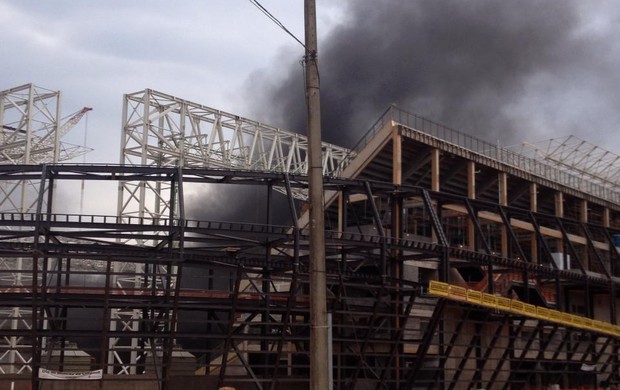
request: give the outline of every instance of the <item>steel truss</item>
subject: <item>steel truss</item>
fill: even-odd
[[[235,115],[149,89],[124,96],[121,156],[121,164],[157,167],[178,167],[217,168],[306,174],[308,170],[308,141],[305,136],[289,132]],[[178,192],[173,179],[169,181],[146,182],[122,181],[118,197],[118,215],[124,217],[132,216],[162,218],[177,214],[177,203]],[[339,173],[354,154],[347,149],[323,142],[323,156],[322,163],[325,175],[334,175]],[[113,310],[112,317],[123,318],[123,328],[128,331],[137,331],[143,313],[137,310]],[[113,265],[116,272],[125,272],[133,268],[137,275],[143,273],[140,265],[118,262]],[[122,279],[116,278],[117,284],[139,286],[145,283],[143,279],[126,276]],[[307,191],[303,188],[294,188],[295,198],[307,199]],[[110,359],[120,360],[119,356],[111,354]],[[170,284],[175,285],[175,278],[171,277]],[[282,187],[274,187],[282,192],[286,190]],[[155,278],[153,284],[163,283]],[[117,339],[110,347],[116,347]],[[139,238],[140,243],[147,238]]]
[[[521,148],[521,153],[526,154],[550,164],[573,172],[577,175],[597,182],[610,188],[616,188],[620,182],[620,172],[618,165],[620,158],[617,154],[592,144],[573,135],[556,139],[551,139],[534,144],[524,143]]]
[[[2,127],[0,134],[0,164],[39,164],[66,161],[88,152],[90,150],[82,146],[72,145],[62,141],[62,137],[73,127],[90,108],[85,108],[61,126],[61,93],[36,86],[32,84],[28,84],[0,92],[0,123]],[[16,207],[17,202],[12,205]]]
[[[42,180],[33,212],[0,212],[0,254],[5,257],[26,259],[22,269],[2,269],[0,277],[28,271],[30,284],[19,286],[2,281],[0,305],[29,313],[30,329],[9,326],[17,320],[10,310],[1,311],[0,338],[20,338],[20,345],[2,346],[2,355],[11,349],[30,363],[28,371],[16,372],[3,360],[1,379],[38,389],[40,367],[66,372],[103,369],[102,387],[111,386],[120,378],[141,381],[159,389],[232,385],[240,389],[289,389],[308,386],[308,231],[294,222],[286,225],[191,220],[185,216],[184,190],[198,183],[282,187],[287,195],[282,204],[268,197],[264,209],[279,207],[289,211],[291,221],[298,221],[294,190],[307,188],[306,177],[282,173],[256,173],[230,170],[153,167],[44,165],[0,167],[0,181]],[[558,269],[550,255],[540,254],[538,263],[518,259],[520,241],[509,221],[522,214],[541,228],[561,229],[571,221],[430,191],[386,183],[325,178],[325,190],[338,192],[344,199],[338,227],[326,231],[328,286],[328,308],[331,318],[333,381],[335,389],[395,389],[526,388],[533,385],[619,383],[618,339],[608,335],[446,300],[427,294],[428,279],[450,281],[465,268],[477,268],[487,276],[479,289],[513,295],[518,289],[518,280],[507,290],[501,275],[521,275],[522,300],[527,301],[538,291],[555,288],[555,297],[538,304],[567,311],[571,304],[565,292],[576,288],[609,303],[607,309],[614,316],[618,269],[589,261],[582,272]],[[167,215],[105,216],[54,213],[54,187],[71,180],[108,181],[170,185],[177,197],[178,210],[167,209]],[[476,223],[480,212],[506,214],[499,224],[509,230],[514,258],[499,258],[486,249],[484,231],[478,228],[480,249],[468,250],[453,244],[445,233],[446,216],[437,210],[447,210],[462,207]],[[395,231],[385,213],[402,214],[405,202],[418,199],[427,217],[423,222],[433,227],[427,236],[406,236]],[[607,228],[583,224],[598,240],[619,233]],[[326,220],[333,220],[337,206],[327,208]],[[587,310],[590,317],[605,315],[600,308]],[[609,250],[609,265],[618,261],[618,253]],[[592,249],[603,245],[586,235]],[[116,262],[133,265],[120,270],[113,267]]]
[[[21,86],[0,92],[0,164],[32,164],[55,163],[68,160],[88,152],[87,148],[62,142],[62,138],[80,119],[90,109],[86,108],[61,125],[61,94],[57,91],[53,91],[30,84]],[[40,177],[28,179],[5,180],[0,183],[0,210],[11,212],[26,213],[36,212],[37,202],[40,193],[47,190],[46,183],[40,181]],[[29,259],[0,257],[0,268],[14,271],[2,274],[2,283],[18,287],[32,284]],[[0,356],[0,365],[8,360],[11,371],[18,372],[29,370],[30,361],[16,351],[17,347],[21,346],[23,339],[15,336],[0,343],[11,347]],[[2,309],[9,312],[13,319],[10,326],[16,329],[29,329],[33,327],[28,314],[15,307]],[[29,271],[20,272],[23,266]],[[17,226],[12,228],[18,230],[22,228]]]
[[[308,170],[308,141],[306,136],[276,128],[268,125],[152,90],[148,89],[124,96],[121,156],[121,164],[146,166],[171,167],[221,168],[226,169],[279,172],[305,175]],[[125,184],[124,201],[134,197],[139,199],[140,210],[131,207],[125,202],[121,203],[121,215],[133,212],[146,213],[154,216],[160,213],[166,215],[167,198],[161,196],[162,188],[135,188]],[[346,148],[323,142],[322,158],[323,174],[329,176],[337,176],[355,153]],[[296,196],[304,198],[308,196],[298,191]]]

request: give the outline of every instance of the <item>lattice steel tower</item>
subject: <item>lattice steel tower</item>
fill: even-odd
[[[149,89],[124,96],[121,150],[121,164],[146,167],[217,168],[250,171],[277,172],[306,175],[308,170],[308,141],[305,136],[276,128],[268,125],[152,90]],[[153,218],[163,225],[184,218],[182,176],[179,172],[177,180],[170,180],[167,186],[161,181],[121,182],[118,195],[118,216],[122,219],[128,217]],[[114,274],[135,273],[135,277],[116,278],[115,283],[117,287],[132,289],[174,286],[176,281],[176,269],[167,270],[163,265],[158,268],[146,269],[143,264],[115,262]],[[109,347],[109,366],[115,365],[118,372],[133,374],[136,368],[138,338],[134,337],[129,340],[111,340]],[[348,149],[327,143],[322,143],[324,175],[337,175],[356,154]],[[129,309],[112,312],[112,332],[120,325],[127,334],[138,334],[140,322],[145,314],[141,310]],[[165,237],[159,242],[134,240],[134,244],[167,245]],[[299,189],[295,193],[296,198],[307,199],[307,191]],[[124,361],[119,351],[129,351],[129,361]],[[151,313],[151,315],[166,318],[168,313]],[[146,344],[158,342],[154,340],[145,340]],[[168,326],[164,320],[162,326]]]
[[[0,164],[11,165],[56,163],[73,159],[88,152],[88,148],[61,142],[62,137],[91,109],[86,107],[74,114],[61,125],[61,93],[36,86],[31,83],[0,92]],[[0,210],[4,212],[29,213],[36,212],[38,196],[48,190],[40,187],[42,182],[37,180],[2,181],[0,188]],[[0,258],[0,267],[12,271],[11,276],[0,278],[0,285],[18,287],[32,285],[32,258]],[[6,349],[0,356],[0,372],[3,372],[2,363],[9,363],[9,370],[20,372],[25,369],[29,369],[30,358],[20,351],[31,346],[23,344],[24,339],[17,337],[11,337],[0,341]],[[11,320],[0,323],[0,327],[9,327],[13,329],[30,329],[32,325],[30,321],[31,313],[18,309],[4,309],[2,316]]]

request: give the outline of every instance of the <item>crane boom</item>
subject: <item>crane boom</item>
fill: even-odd
[[[23,128],[18,128],[6,125],[1,125],[4,132],[1,138],[0,147],[0,164],[9,163],[16,163],[21,161],[24,155],[28,132]],[[30,138],[31,145],[30,156],[37,156],[36,161],[40,163],[56,160],[53,155],[54,145],[56,137],[53,132],[49,132],[42,136],[33,134]],[[58,139],[62,139],[82,118],[85,114],[93,109],[89,107],[84,107],[71,116],[66,122],[59,126],[56,131]],[[61,141],[61,150],[66,151],[59,156],[60,160],[68,160],[82,153],[74,146],[67,149]],[[73,152],[67,153],[68,149]]]
[[[75,126],[82,118],[87,112],[92,111],[92,108],[88,107],[84,107],[76,113],[70,118],[62,125],[60,127],[58,131],[61,138]]]

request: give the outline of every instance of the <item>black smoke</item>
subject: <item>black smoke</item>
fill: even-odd
[[[586,29],[589,22],[576,1],[521,0],[517,1],[493,0],[421,0],[413,1],[391,0],[349,0],[346,4],[345,19],[319,42],[319,63],[321,79],[323,136],[324,140],[351,147],[387,107],[392,104],[492,142],[501,139],[504,144],[523,139],[523,132],[536,132],[538,127],[564,127],[576,117],[605,115],[620,102],[616,91],[619,84],[617,75],[608,87],[605,76],[616,74],[617,62],[603,40],[611,38]],[[258,100],[253,109],[265,121],[296,131],[305,129],[306,114],[304,104],[302,71],[297,59],[292,59],[286,77],[278,79],[268,71],[254,73],[251,83],[269,91]],[[606,108],[597,107],[590,111],[578,106],[580,93],[606,99]],[[599,120],[596,126],[611,126],[613,121]],[[573,130],[582,131],[583,124],[573,122]],[[594,82],[582,80],[598,73]],[[567,131],[563,128],[550,131]]]
[[[268,196],[269,189],[268,185],[234,185],[218,184],[204,186],[197,191],[190,193],[186,196],[186,211],[188,218],[197,220],[227,222],[235,222],[259,224],[290,225],[293,220],[286,197],[282,194],[273,190]]]

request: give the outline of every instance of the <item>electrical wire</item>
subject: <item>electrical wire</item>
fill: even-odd
[[[251,3],[255,6],[262,12],[272,21],[284,31],[294,39],[303,47],[305,48],[305,45],[292,33],[274,16],[263,6],[257,1],[259,0],[249,0],[250,2]]]

